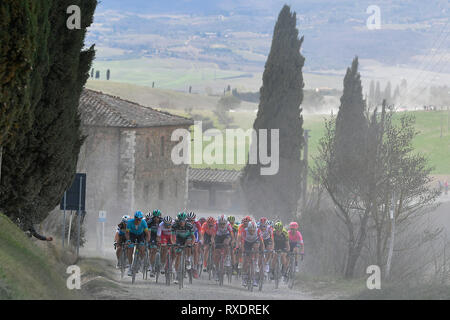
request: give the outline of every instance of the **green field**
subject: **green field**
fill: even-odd
[[[447,123],[449,115],[447,111],[441,111],[429,112],[420,111],[416,112],[409,112],[416,117],[416,123],[415,127],[418,132],[418,136],[414,139],[413,144],[415,151],[423,154],[428,157],[430,166],[435,167],[432,171],[433,175],[446,175],[450,174],[450,132]],[[309,149],[309,164],[313,165],[313,159],[317,156],[319,141],[323,137],[325,129],[324,123],[328,116],[324,115],[304,115],[304,129],[310,130]],[[243,129],[251,128],[256,114],[243,111],[232,113],[234,119],[234,123]],[[207,167],[225,169],[241,169],[244,165],[193,165],[193,167]],[[213,117],[212,112],[201,112],[202,114]],[[399,113],[394,116],[398,119],[402,113]],[[443,127],[441,139],[441,120]],[[176,110],[171,110],[171,112],[176,112]],[[246,146],[248,151],[248,142]],[[204,143],[205,146],[209,143]]]
[[[219,98],[202,94],[191,94],[164,89],[154,89],[144,86],[138,86],[131,84],[125,84],[108,81],[89,81],[86,87],[115,95],[151,107],[183,116],[188,116],[185,110],[186,106],[192,108],[192,113],[201,115],[212,119],[216,128],[223,130],[223,126],[218,122],[213,112]],[[450,150],[449,113],[445,111],[436,111],[430,112],[418,111],[410,113],[416,117],[416,129],[419,133],[415,139],[413,145],[417,152],[425,154],[430,159],[430,165],[434,167],[433,175],[450,175]],[[330,115],[315,115],[305,114],[304,119],[304,129],[310,129],[309,159],[310,166],[316,154],[319,142],[324,133],[324,120]],[[253,103],[242,103],[241,108],[230,114],[233,119],[233,125],[244,130],[251,128],[256,116],[255,110],[258,106]],[[195,165],[193,167],[205,167],[225,169],[241,169],[243,165],[209,164]],[[403,113],[399,113],[394,116],[397,118]],[[443,128],[441,139],[441,123]],[[247,151],[249,143],[245,143]],[[210,144],[204,141],[204,146]]]

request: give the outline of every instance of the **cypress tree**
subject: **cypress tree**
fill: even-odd
[[[4,147],[8,144],[14,145],[18,138],[15,133],[28,130],[32,123],[29,118],[25,119],[30,113],[32,106],[31,96],[32,94],[31,85],[33,69],[33,64],[37,55],[35,53],[39,44],[38,39],[40,25],[38,20],[41,12],[41,1],[19,1],[5,0],[0,2],[0,182]],[[45,23],[43,26],[45,33]]]
[[[32,129],[36,106],[41,98],[44,78],[49,73],[47,39],[49,35],[49,11],[53,0],[30,0],[26,1],[7,1],[1,3],[1,16],[10,10],[22,10],[18,12],[11,12],[10,19],[0,20],[8,23],[10,38],[4,38],[0,43],[2,49],[10,48],[9,52],[10,58],[2,52],[2,58],[0,66],[5,75],[9,76],[11,83],[17,83],[13,88],[9,88],[8,82],[3,82],[1,88],[8,91],[10,97],[20,90],[27,89],[20,98],[13,98],[10,103],[22,111],[15,120],[10,131],[10,138],[4,145],[2,159],[3,174],[0,185],[0,203],[6,214],[13,216],[8,209],[21,205],[25,200],[20,190],[27,191],[27,187],[33,182],[25,173],[34,160],[21,157],[22,152],[30,146],[29,134]],[[23,36],[9,46],[9,41],[13,41],[12,35],[17,36],[19,33]],[[9,65],[13,62],[17,63],[12,72]],[[25,53],[32,53],[26,57]],[[12,79],[20,77],[18,81]],[[27,29],[30,34],[24,33]],[[19,62],[22,58],[26,61]],[[2,81],[7,78],[1,77]],[[6,29],[2,27],[2,32]]]
[[[96,79],[100,79],[100,71],[96,71],[95,79],[96,77]]]
[[[364,165],[360,162],[365,158],[361,156],[366,142],[367,126],[367,120],[365,116],[366,108],[366,104],[363,98],[361,81],[358,69],[358,57],[354,58],[351,68],[348,68],[344,80],[344,87],[338,114],[337,113],[336,122],[334,143],[335,167],[333,174],[338,181],[347,188],[357,188],[360,175],[358,169]]]
[[[297,205],[300,194],[302,164],[300,160],[303,141],[303,120],[300,106],[303,99],[303,89],[304,85],[302,71],[305,58],[299,53],[304,38],[299,39],[296,24],[296,13],[291,13],[289,6],[285,5],[279,15],[274,31],[272,45],[263,76],[263,85],[260,91],[261,97],[258,113],[253,126],[259,136],[258,129],[268,129],[268,137],[270,137],[270,129],[279,129],[279,170],[276,175],[266,176],[261,175],[261,164],[247,164],[242,180],[242,184],[246,197],[249,211],[256,216],[271,214],[277,214],[288,219],[295,217],[297,209]],[[259,145],[254,148],[259,152]],[[269,140],[269,155],[271,149]]]
[[[108,69],[107,72],[106,76],[108,81],[109,79],[110,81],[110,69]]]
[[[15,159],[10,159],[8,172],[15,172],[20,169],[21,175],[11,175],[8,180],[11,186],[10,192],[2,195],[2,201],[9,202],[6,210],[8,215],[20,217],[28,224],[41,222],[59,202],[65,189],[69,186],[75,173],[78,155],[83,139],[81,135],[78,108],[79,98],[88,76],[94,54],[93,48],[83,51],[86,29],[92,22],[94,11],[97,4],[97,0],[59,0],[53,2],[50,13],[50,35],[48,39],[48,44],[50,71],[44,79],[43,93],[35,109],[35,117],[32,129],[27,136],[28,146],[15,153]],[[82,13],[82,30],[69,30],[66,26],[66,8],[73,4],[78,5]],[[24,161],[29,165],[24,170],[17,167]],[[12,204],[11,198],[21,199]]]
[[[388,82],[384,92],[384,99],[388,105],[392,103],[392,94],[391,83],[389,80]]]

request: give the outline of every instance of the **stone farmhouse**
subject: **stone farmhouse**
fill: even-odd
[[[187,206],[188,192],[188,165],[174,165],[171,159],[171,150],[178,142],[171,142],[171,135],[174,130],[181,128],[187,129],[194,124],[192,120],[153,109],[103,93],[85,89],[81,96],[79,108],[82,122],[82,133],[87,136],[79,156],[77,172],[87,174],[86,206],[88,210],[87,223],[95,226],[99,211],[107,211],[107,226],[111,227],[117,224],[121,216],[139,210],[145,213],[157,207],[165,214],[174,215]]]

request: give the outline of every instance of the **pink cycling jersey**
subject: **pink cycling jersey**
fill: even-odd
[[[303,239],[301,233],[298,231],[294,231],[296,232],[289,231],[289,242],[297,242],[301,244],[303,244]]]

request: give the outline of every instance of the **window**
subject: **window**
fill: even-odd
[[[162,157],[164,157],[164,136],[162,136],[161,139],[161,146],[160,144],[161,149],[160,152]]]
[[[164,182],[162,181],[160,182],[159,183],[159,200],[164,200]]]

